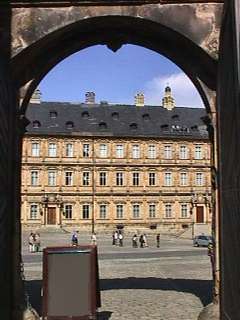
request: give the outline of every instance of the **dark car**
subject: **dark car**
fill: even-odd
[[[213,241],[212,237],[210,236],[202,235],[198,235],[200,236],[195,236],[193,240],[193,246],[197,246],[197,247],[201,246],[206,247],[210,244],[208,243],[212,243]]]

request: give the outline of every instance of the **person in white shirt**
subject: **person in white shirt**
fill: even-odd
[[[97,240],[96,233],[93,233],[91,236],[91,242],[94,246],[95,245],[97,244]]]

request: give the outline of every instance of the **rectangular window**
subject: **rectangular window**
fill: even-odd
[[[156,216],[156,205],[154,204],[150,204],[149,207],[149,218],[155,218]]]
[[[106,219],[107,217],[107,206],[105,204],[101,204],[99,208],[100,212],[99,210],[99,215],[100,219]]]
[[[172,173],[166,172],[164,178],[164,185],[167,186],[172,186]]]
[[[90,206],[89,204],[86,204],[82,205],[82,218],[85,219],[89,219],[90,213]]]
[[[49,143],[48,152],[49,157],[56,157],[57,155],[57,148],[56,143]]]
[[[139,145],[133,145],[132,148],[132,158],[136,159],[140,158],[140,149]]]
[[[164,158],[167,159],[172,159],[172,146],[170,145],[165,145],[164,148]]]
[[[90,182],[90,173],[88,172],[83,172],[83,177],[82,175],[83,179],[83,182],[82,182],[84,186],[89,186]]]
[[[72,219],[72,205],[70,204],[66,204],[64,210],[65,218],[68,219]]]
[[[107,145],[105,144],[100,144],[99,149],[99,154],[101,158],[106,158],[107,156]]]
[[[116,158],[124,158],[124,149],[122,144],[118,144],[120,145],[116,145]]]
[[[181,204],[181,218],[188,218],[188,208],[187,204]]]
[[[133,186],[138,186],[139,184],[139,173],[135,172],[132,174],[133,182]]]
[[[202,159],[202,146],[200,145],[195,145],[195,159]]]
[[[203,173],[196,173],[196,185],[199,186],[203,186],[204,183],[203,178]]]
[[[83,156],[84,158],[88,158],[90,155],[90,148],[89,144],[83,144]]]
[[[187,186],[188,182],[187,173],[186,172],[182,172],[181,174],[180,172],[180,185],[183,186]]]
[[[154,145],[149,145],[148,148],[148,158],[153,159],[157,158],[156,157],[156,146]]]
[[[39,181],[38,182],[39,176],[39,175],[38,171],[31,171],[31,185],[33,186],[37,186]]]
[[[122,186],[123,184],[123,173],[121,172],[117,172],[116,175],[116,185],[118,186]]]
[[[172,205],[170,204],[165,204],[165,218],[171,218],[172,216]]]
[[[187,146],[181,145],[183,146],[180,146],[179,158],[182,159],[187,159],[188,157],[188,153]]]
[[[65,172],[65,185],[68,186],[72,186],[73,184],[73,172],[69,171]]]
[[[38,215],[38,205],[36,204],[31,204],[30,207],[30,219],[37,219]]]
[[[156,174],[154,172],[150,172],[149,175],[149,186],[154,186],[156,182],[156,178],[155,180]]]
[[[67,143],[66,146],[66,157],[73,157],[73,144],[71,143]]]
[[[101,186],[105,186],[107,183],[106,178],[107,180],[107,177],[106,172],[100,172],[99,177],[99,183]]]
[[[48,185],[51,186],[56,186],[56,171],[49,171],[48,174]]]
[[[32,142],[32,153],[31,153],[33,157],[39,157],[40,155],[40,147],[39,143],[34,142],[33,144]]]
[[[123,219],[123,205],[121,204],[117,204],[116,207],[116,218],[119,219]]]
[[[132,207],[132,209],[133,219],[137,219],[140,218],[140,205],[138,204],[134,204]]]

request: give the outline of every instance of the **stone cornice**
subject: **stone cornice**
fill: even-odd
[[[205,3],[222,3],[225,1],[223,0],[166,0],[67,0],[57,0],[53,1],[47,0],[37,0],[33,1],[27,0],[17,0],[13,1],[4,1],[0,6],[6,5],[14,7],[56,7],[79,6],[102,6],[100,5],[109,6],[113,6],[126,5],[130,6],[135,5],[158,4],[164,5],[169,4],[182,4]]]

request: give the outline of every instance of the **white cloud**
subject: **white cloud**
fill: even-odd
[[[200,96],[197,90],[189,78],[183,73],[179,73],[175,74],[156,77],[151,80],[145,84],[145,91],[144,89],[146,104],[151,105],[162,105],[162,98],[164,95],[164,91],[167,84],[171,87],[173,96],[175,98],[176,106],[179,107],[202,107],[204,106]]]

